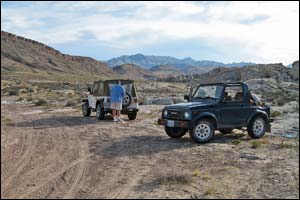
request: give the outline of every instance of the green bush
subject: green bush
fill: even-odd
[[[271,117],[276,117],[282,114],[280,113],[282,112],[277,111],[271,111]]]
[[[19,91],[15,90],[12,90],[8,92],[9,96],[15,96],[19,95]]]
[[[35,104],[37,106],[43,106],[48,104],[48,102],[47,101],[43,99],[39,99]]]
[[[241,141],[236,139],[237,140],[232,140],[232,144],[237,145],[241,143]]]
[[[261,142],[258,140],[254,140],[256,141],[251,141],[251,148],[255,149],[260,147],[261,146]]]
[[[65,105],[67,107],[69,107],[76,106],[76,102],[72,101],[73,100],[68,100]]]
[[[25,99],[23,97],[19,97],[16,101],[23,101]]]
[[[281,96],[277,98],[276,101],[276,102],[278,106],[282,106],[287,103],[288,99],[284,98],[286,97]]]

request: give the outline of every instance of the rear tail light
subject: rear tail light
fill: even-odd
[[[107,102],[110,102],[110,98],[107,98]]]
[[[137,98],[133,98],[134,102],[134,103],[138,103],[138,99]]]

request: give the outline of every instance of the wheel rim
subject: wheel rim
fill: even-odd
[[[204,140],[208,139],[211,134],[211,129],[209,125],[205,124],[201,124],[197,125],[197,126],[195,130],[195,135],[198,139],[203,140]]]
[[[264,123],[263,119],[259,118],[260,119],[255,120],[253,126],[253,131],[256,136],[261,136],[259,135],[263,134],[264,128]]]

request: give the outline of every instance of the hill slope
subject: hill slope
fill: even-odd
[[[97,78],[107,78],[118,77],[118,74],[116,73],[104,63],[88,57],[74,56],[64,54],[46,45],[33,40],[21,37],[7,32],[1,31],[1,78],[6,78],[10,77],[19,78],[25,78],[48,79],[53,80],[62,79],[71,80]]]
[[[152,72],[146,69],[145,69],[133,64],[123,64],[125,65],[116,66],[112,68],[114,71],[124,78],[132,79],[137,80],[142,80],[146,79],[147,80],[151,79],[155,79],[155,77]]]

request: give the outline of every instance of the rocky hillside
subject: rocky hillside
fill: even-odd
[[[226,81],[244,81],[255,78],[273,78],[276,80],[287,82],[294,82],[300,79],[296,77],[297,71],[296,72],[297,67],[292,68],[288,68],[281,63],[277,63],[275,64],[261,64],[246,66],[241,68],[237,67],[228,68],[226,67],[222,67],[216,68],[206,73],[194,75],[193,77],[203,83],[221,82]]]
[[[133,64],[126,64],[118,66],[111,68],[123,78],[125,78],[137,80],[151,80],[156,79],[155,75],[149,70],[145,69]]]
[[[183,75],[183,73],[177,68],[171,65],[157,65],[159,66],[155,66],[150,69],[155,76],[159,78],[178,77],[177,76]]]
[[[24,78],[24,77],[44,79],[55,79],[59,78],[76,80],[78,78],[101,77],[118,77],[118,74],[116,73],[104,63],[88,57],[74,56],[64,54],[53,48],[39,42],[15,35],[7,32],[1,31],[1,78],[15,77],[16,78]]]
[[[290,70],[290,74],[292,74],[292,77],[297,80],[299,80],[299,61],[295,61],[292,65],[292,70]]]

